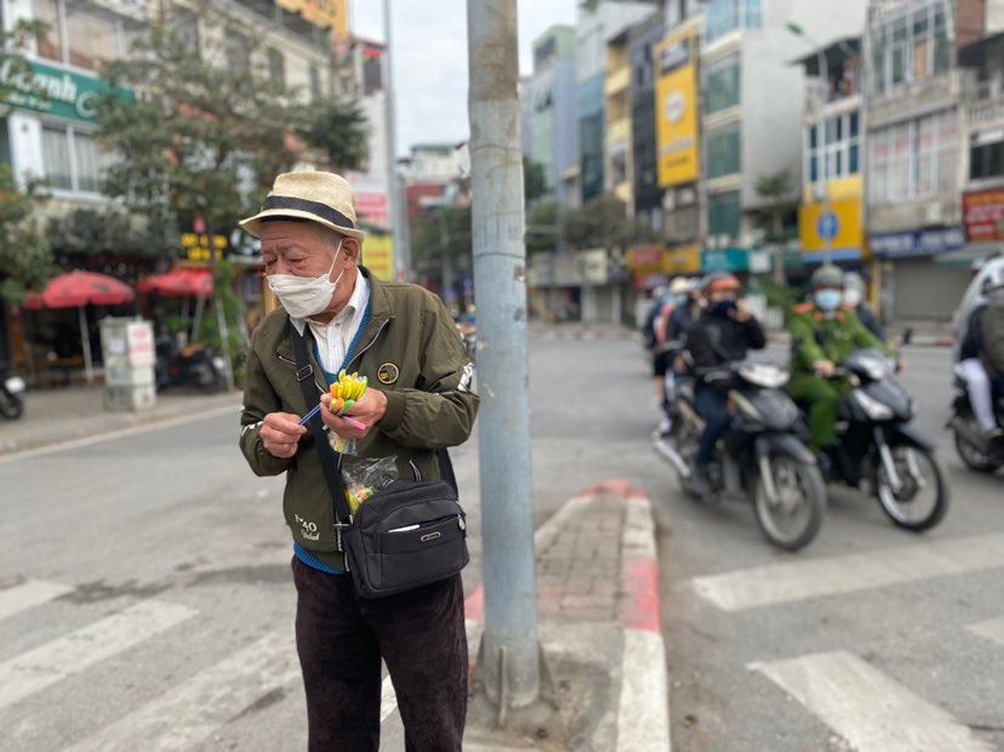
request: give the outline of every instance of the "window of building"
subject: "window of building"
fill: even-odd
[[[741,207],[739,191],[732,191],[724,193],[708,195],[708,236],[724,235],[734,239],[739,237],[741,223]]]
[[[810,183],[857,174],[859,170],[859,151],[860,147],[859,116],[858,112],[853,112],[827,119],[823,122],[811,125],[807,128],[806,149],[806,173]]]
[[[11,164],[11,156],[7,120],[6,118],[0,118],[0,164]]]
[[[57,0],[33,0],[35,20],[42,22],[46,25],[45,31],[36,36],[36,50],[39,57],[51,60],[62,62],[63,58],[61,35],[61,26],[59,20],[59,9]]]
[[[110,155],[100,149],[96,140],[91,134],[71,127],[45,125],[42,129],[42,149],[46,183],[53,188],[76,192],[99,193],[107,170],[112,160]]]
[[[874,93],[881,93],[910,82],[924,79],[947,71],[950,65],[951,46],[946,27],[945,0],[920,0],[910,5],[905,4],[902,10],[895,14],[890,14],[880,23],[870,29],[872,48],[872,85]]]
[[[65,0],[65,15],[68,62],[73,65],[90,70],[96,70],[101,62],[120,56],[121,26],[116,16],[108,12],[75,0]]]
[[[988,143],[980,143],[978,137],[974,136],[970,152],[970,179],[975,180],[998,177],[1004,177],[1004,138]]]
[[[762,24],[762,15],[761,0],[709,0],[705,9],[705,40],[708,44],[734,30],[742,28],[760,28]]]
[[[171,11],[170,24],[175,40],[180,47],[194,57],[200,57],[200,44],[198,24],[198,18],[195,12],[181,6],[174,6]]]
[[[322,97],[322,92],[320,70],[316,64],[311,64],[309,69],[311,101],[318,102]]]
[[[869,140],[871,165],[870,174],[870,194],[876,203],[887,203],[955,192],[958,186],[957,158],[958,154],[958,136],[955,110],[947,110],[877,130]]]
[[[243,34],[232,29],[228,29],[225,34],[224,41],[224,49],[227,65],[231,72],[243,75],[250,75],[250,51],[247,37]]]
[[[706,137],[706,161],[708,178],[715,178],[736,173],[741,170],[741,145],[740,128],[738,123],[709,131]]]
[[[705,112],[709,114],[740,104],[741,90],[740,57],[736,54],[715,62],[706,67],[704,77],[704,98]]]
[[[369,95],[383,89],[382,78],[383,55],[379,50],[375,50],[368,55],[364,50],[364,55],[362,67],[363,75],[364,94]]]
[[[280,50],[273,48],[268,48],[268,55],[269,77],[272,83],[281,86],[285,86],[285,58]]]

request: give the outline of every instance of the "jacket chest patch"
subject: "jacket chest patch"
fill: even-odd
[[[399,367],[393,363],[387,362],[380,366],[377,372],[377,377],[380,382],[385,385],[392,385],[399,379],[400,373]]]

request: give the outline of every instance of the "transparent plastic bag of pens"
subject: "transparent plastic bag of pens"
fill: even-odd
[[[342,472],[345,489],[346,499],[350,512],[354,516],[360,505],[375,494],[387,488],[390,484],[399,479],[395,455],[390,457],[356,460],[343,465]]]

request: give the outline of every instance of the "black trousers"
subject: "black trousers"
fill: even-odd
[[[297,594],[296,640],[306,691],[310,752],[377,752],[380,738],[381,656],[387,665],[404,725],[407,752],[460,752],[466,715],[468,655],[464,618],[463,586],[459,576],[397,595],[379,599],[363,599],[356,594],[350,575],[329,574],[311,567],[294,557],[292,565]]]

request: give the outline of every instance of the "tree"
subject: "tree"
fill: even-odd
[[[759,211],[761,222],[765,226],[767,242],[774,247],[774,285],[781,287],[785,286],[784,257],[784,245],[791,237],[793,233],[785,228],[786,222],[797,210],[797,203],[793,198],[793,180],[790,172],[786,169],[773,174],[759,176],[755,184],[755,189],[759,197],[764,200],[764,207]]]
[[[49,221],[48,234],[54,253],[75,256],[97,256],[106,255],[144,257],[165,257],[173,255],[181,248],[176,234],[165,232],[164,224],[138,221],[136,217],[113,208],[99,210],[95,209],[79,208]]]
[[[632,217],[628,217],[625,203],[611,194],[605,194],[589,200],[580,208],[567,212],[563,220],[561,230],[562,236],[573,248],[582,249],[594,248],[623,249],[633,244],[652,240],[652,231],[646,224]]]
[[[308,145],[323,152],[332,168],[337,172],[358,168],[369,158],[368,145],[367,119],[358,101],[348,99],[324,100],[307,108],[304,117],[305,123],[300,129],[300,135]]]
[[[523,160],[524,182],[524,196],[526,204],[529,205],[550,192],[547,182],[545,169],[543,165],[524,156]]]
[[[470,258],[471,248],[471,206],[439,207],[413,224],[411,230],[411,244],[414,262],[418,266],[424,266],[438,273],[446,298],[451,298],[456,268]]]
[[[558,242],[561,237],[561,226],[560,207],[556,199],[544,199],[537,202],[530,207],[527,214],[526,231],[526,245],[528,253],[555,250]]]
[[[39,181],[28,181],[20,187],[9,164],[0,164],[0,297],[13,302],[21,302],[28,288],[40,289],[56,271],[50,247],[35,218],[36,210],[47,198]],[[35,84],[31,76],[31,68],[23,53],[30,41],[45,25],[38,23],[21,21],[9,32],[0,31],[0,116],[6,115],[15,99],[26,96],[35,97],[44,101],[45,95]]]

